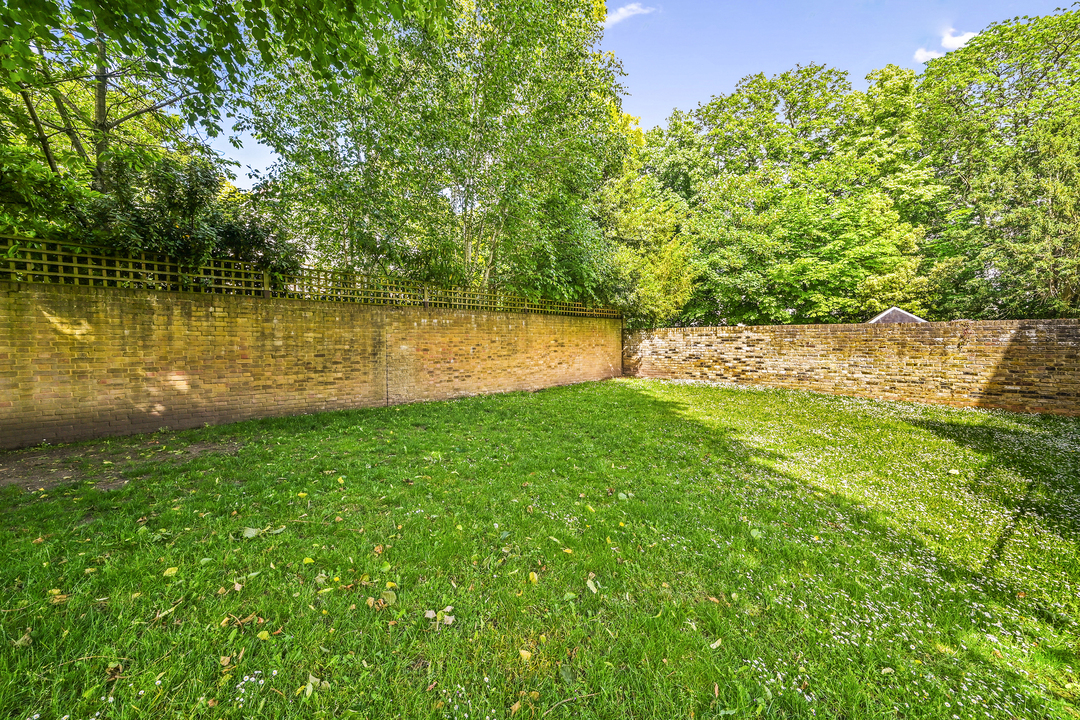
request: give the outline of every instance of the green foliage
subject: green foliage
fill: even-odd
[[[447,0],[346,0],[316,4],[286,0],[269,0],[211,3],[186,0],[44,0],[28,3],[3,1],[0,5],[0,57],[3,61],[2,83],[12,92],[40,84],[40,46],[63,42],[72,52],[94,56],[101,44],[116,44],[125,56],[145,56],[145,69],[156,78],[176,78],[191,91],[183,101],[184,117],[192,124],[202,124],[215,131],[224,98],[234,98],[244,89],[251,65],[272,63],[280,57],[302,58],[323,83],[333,84],[339,75],[348,74],[372,84],[376,62],[388,52],[383,28],[388,17],[398,21],[407,18],[426,30],[438,34],[446,23]]]
[[[769,78],[759,75],[744,79],[731,95],[716,97],[690,117],[676,112],[667,131],[649,134],[658,147],[644,151],[648,172],[691,203],[687,227],[693,242],[698,284],[681,314],[684,323],[716,323],[859,322],[896,303],[916,312],[926,312],[932,288],[919,272],[918,245],[925,231],[917,222],[919,209],[937,195],[931,171],[917,153],[919,136],[914,126],[915,74],[892,66],[871,75],[867,92],[852,92],[843,73],[820,66],[809,66]]]
[[[69,176],[57,174],[41,163],[36,154],[23,148],[0,145],[0,234],[17,235],[31,237],[47,237],[68,231],[79,224],[81,209],[91,202],[94,195],[75,179]]]
[[[1080,147],[1080,13],[1074,10],[1039,18],[1022,18],[990,26],[964,47],[930,63],[921,84],[921,123],[926,129],[926,149],[949,193],[935,220],[934,253],[948,263],[949,281],[959,289],[944,304],[950,314],[972,317],[1022,317],[1073,316],[1080,314],[1080,221],[1077,211]]]
[[[256,198],[227,186],[219,169],[208,160],[167,157],[141,168],[116,158],[109,170],[113,185],[113,192],[95,197],[86,210],[87,222],[82,232],[96,244],[136,253],[143,251],[163,252],[190,265],[201,265],[211,258],[229,258],[256,262],[260,267],[282,273],[298,268],[302,254],[261,216]]]
[[[323,84],[305,63],[287,63],[264,69],[254,88],[255,105],[248,127],[283,157],[262,188],[277,201],[276,217],[325,265],[374,272],[392,272],[444,285],[481,286],[562,299],[598,300],[607,270],[604,239],[591,214],[592,197],[605,178],[618,169],[625,140],[612,128],[611,113],[617,102],[617,62],[595,50],[602,29],[595,3],[584,0],[539,0],[510,4],[484,1],[453,4],[454,21],[440,42],[405,22],[384,37],[391,52],[377,62],[381,84],[375,89],[346,84],[340,92]]]
[[[770,78],[760,74],[744,78],[730,95],[717,96],[691,113],[675,112],[666,126],[647,133],[642,172],[687,202],[686,234],[693,238],[692,264],[697,268],[695,290],[679,316],[686,323],[860,322],[894,304],[930,319],[1076,316],[1080,311],[1080,13],[1075,10],[992,25],[962,48],[930,63],[922,77],[893,66],[869,74],[866,92],[853,92],[844,73],[821,66],[800,67]]]
[[[692,293],[696,271],[692,265],[693,247],[685,232],[689,213],[685,201],[673,191],[662,187],[656,179],[640,172],[641,164],[635,151],[626,160],[623,172],[606,183],[599,196],[601,219],[611,249],[614,281],[612,290],[613,300],[622,310],[630,327],[662,325],[676,320]],[[627,126],[621,130],[632,139],[637,129]]]

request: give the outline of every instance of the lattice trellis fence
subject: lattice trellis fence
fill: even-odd
[[[139,289],[157,291],[208,293],[383,305],[401,305],[497,312],[537,313],[613,318],[621,318],[620,312],[612,308],[590,308],[581,303],[531,299],[509,294],[457,288],[442,288],[399,278],[308,268],[291,275],[279,275],[260,270],[252,263],[229,260],[212,260],[200,267],[187,267],[160,253],[123,254],[109,249],[82,244],[0,236],[0,281]]]

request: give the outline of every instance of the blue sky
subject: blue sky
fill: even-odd
[[[639,117],[645,129],[664,123],[673,108],[688,110],[718,94],[730,92],[741,77],[759,72],[773,75],[800,64],[821,63],[847,71],[858,88],[866,73],[891,63],[917,69],[922,67],[915,54],[942,53],[961,44],[966,33],[977,32],[991,23],[1023,15],[1046,15],[1062,4],[1061,0],[916,0],[902,3],[882,0],[835,0],[831,2],[767,0],[719,3],[706,0],[642,0],[638,2],[608,0],[608,27],[601,47],[618,55],[626,73],[624,111]],[[243,150],[235,150],[222,137],[214,144],[228,157],[263,170],[273,161],[273,153],[246,137]],[[242,169],[235,183],[243,188],[252,185]]]

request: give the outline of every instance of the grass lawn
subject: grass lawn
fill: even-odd
[[[16,718],[331,717],[470,718],[1080,718],[1080,420],[875,402],[786,391],[711,387],[627,379],[522,393],[272,420],[0,455],[1,477],[34,482],[35,492],[11,484],[0,491],[0,716]]]

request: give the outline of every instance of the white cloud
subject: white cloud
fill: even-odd
[[[970,40],[975,37],[977,33],[973,32],[969,32],[958,35],[955,35],[956,29],[950,28],[943,34],[941,43],[942,47],[948,50],[955,50],[965,45]]]
[[[919,63],[925,63],[933,59],[943,57],[944,53],[923,48],[919,48],[914,55],[914,60]]]
[[[648,14],[654,12],[657,8],[649,7],[643,7],[638,1],[619,8],[605,17],[604,28],[610,27],[615,24],[635,15]]]

